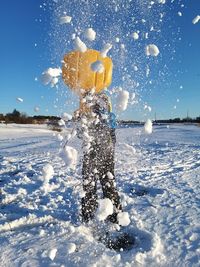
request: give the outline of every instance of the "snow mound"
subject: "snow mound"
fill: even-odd
[[[100,53],[103,58],[107,57],[107,54],[112,47],[112,44],[108,43],[106,44],[105,45],[103,49],[102,49]]]
[[[102,221],[106,219],[109,215],[113,214],[113,205],[110,199],[106,198],[104,199],[102,199],[98,200],[98,208],[96,214],[96,218],[100,221]]]
[[[74,41],[74,45],[76,50],[82,52],[83,53],[87,51],[87,47],[85,43],[78,37],[76,37]]]
[[[152,122],[149,118],[145,123],[144,125],[144,129],[145,133],[150,134],[151,134],[153,130]]]
[[[125,111],[127,109],[129,97],[129,92],[125,90],[121,90],[118,94],[116,99],[117,103],[117,108],[121,111]]]
[[[130,224],[130,220],[128,212],[120,212],[119,214],[118,212],[117,218],[119,225],[124,226],[128,226]]]
[[[60,152],[60,157],[62,158],[66,165],[67,166],[73,169],[75,169],[77,162],[78,157],[78,153],[77,150],[70,146],[65,146],[61,153]]]
[[[158,47],[154,44],[149,44],[151,45],[147,45],[145,49],[145,52],[147,56],[154,56],[154,57],[158,56],[159,52],[159,51]]]
[[[93,72],[102,73],[103,73],[104,69],[104,65],[103,65],[102,61],[99,60],[95,61],[95,62],[90,65],[92,66],[90,66]]]
[[[195,24],[199,22],[200,20],[200,15],[197,15],[192,21],[193,24]]]
[[[94,41],[96,37],[96,33],[92,28],[88,28],[88,30],[87,28],[84,34],[85,38],[89,40],[90,41]]]
[[[62,25],[63,24],[67,24],[71,22],[72,18],[73,17],[67,16],[64,16],[60,17],[60,24]]]

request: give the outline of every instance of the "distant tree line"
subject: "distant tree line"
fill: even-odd
[[[55,116],[45,116],[41,115],[33,116],[29,116],[25,113],[22,112],[22,113],[15,109],[14,109],[12,113],[8,113],[4,115],[5,114],[0,114],[0,122],[8,124],[9,123],[26,124],[38,124],[51,123],[55,123],[59,121],[60,119],[59,117]]]

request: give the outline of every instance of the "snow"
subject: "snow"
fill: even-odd
[[[193,24],[195,24],[199,22],[200,20],[200,15],[197,15],[192,21]]]
[[[78,155],[77,150],[74,148],[70,146],[65,146],[61,152],[60,155],[61,159],[62,158],[66,165],[67,166],[73,169],[75,169],[77,163]]]
[[[93,72],[102,73],[104,72],[104,66],[102,62],[103,61],[98,60],[96,61],[95,62],[90,65],[92,66],[90,66]]]
[[[138,40],[139,38],[139,34],[136,32],[135,31],[132,35],[132,36],[134,40]]]
[[[23,99],[19,97],[18,97],[15,99],[19,102],[23,102]]]
[[[64,16],[60,17],[60,24],[62,25],[63,24],[67,24],[71,22],[72,18],[73,17],[67,16]]]
[[[87,51],[87,47],[85,43],[78,37],[77,36],[74,40],[74,46],[76,50],[82,52],[83,53]]]
[[[182,12],[179,11],[178,14],[178,16],[182,17],[180,16],[182,16]]]
[[[108,43],[107,43],[100,52],[100,53],[103,58],[107,57],[107,53],[109,52],[112,47],[112,44]]]
[[[159,55],[159,51],[158,47],[154,44],[149,44],[151,45],[147,45],[145,49],[145,52],[147,56],[152,56],[157,57]]]
[[[41,78],[41,80],[44,85],[46,85],[50,84],[52,88],[53,87],[58,83],[58,80],[59,82],[58,77],[62,74],[62,70],[59,68],[49,68],[43,72]]]
[[[0,224],[0,233],[1,237],[0,248],[0,265],[8,267],[15,266],[95,266],[99,267],[108,266],[142,266],[146,267],[163,266],[199,266],[200,256],[200,243],[199,222],[200,218],[199,203],[200,155],[199,151],[200,141],[199,129],[196,125],[170,124],[170,128],[165,125],[155,125],[152,134],[147,136],[142,127],[133,125],[128,128],[120,128],[116,130],[117,140],[115,154],[115,176],[124,212],[128,212],[131,224],[122,227],[129,233],[134,235],[136,239],[136,246],[129,251],[116,252],[107,248],[97,240],[98,235],[94,235],[95,222],[90,225],[83,225],[80,221],[81,166],[78,162],[75,173],[65,166],[59,156],[60,143],[54,132],[49,130],[46,125],[30,125],[0,124],[0,174],[1,188],[0,199],[1,203]],[[42,169],[48,162],[53,166],[54,174],[49,182],[51,189],[45,195],[41,187],[41,179]],[[81,142],[75,137],[69,143],[81,153]],[[58,249],[53,261],[48,257],[51,249]],[[64,137],[71,132],[72,128],[65,128],[62,133]],[[104,220],[98,223],[104,228]]]
[[[54,170],[52,165],[48,163],[48,164],[45,165],[42,170],[43,176],[43,180],[44,178],[45,182],[49,182],[49,180],[53,177],[54,173]]]
[[[94,41],[96,37],[96,32],[91,28],[87,28],[89,29],[86,29],[84,34],[85,38],[89,40],[90,41]]]
[[[122,91],[119,91],[117,96],[116,99],[117,104],[116,105],[118,110],[123,111],[125,111],[127,109],[129,97],[129,92],[125,90],[120,90]]]
[[[120,226],[128,226],[129,225],[131,221],[130,220],[128,212],[120,212],[119,214],[118,212],[117,219]]]
[[[55,248],[54,248],[50,250],[48,254],[49,258],[53,261],[55,258],[57,253],[57,249]]]
[[[106,219],[109,215],[113,214],[113,205],[110,199],[106,198],[98,200],[98,208],[96,212],[96,216],[97,220],[102,221]]]
[[[35,106],[34,109],[35,112],[39,112],[40,108],[37,106]]]
[[[166,0],[158,0],[158,3],[161,4],[165,4],[166,2]]]
[[[145,133],[150,134],[152,133],[153,129],[152,121],[149,119],[145,122],[144,127],[144,129]]]

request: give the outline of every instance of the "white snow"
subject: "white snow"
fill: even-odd
[[[48,254],[49,258],[53,261],[55,258],[57,253],[57,249],[55,248],[54,248],[50,250]]]
[[[74,243],[68,243],[66,247],[67,249],[68,254],[74,253],[76,249],[76,244]]]
[[[113,214],[113,205],[110,199],[106,198],[98,200],[98,208],[96,214],[96,218],[100,221],[102,221],[106,219],[109,215]]]
[[[180,16],[182,16],[182,12],[179,11],[178,14],[178,16],[182,17]]]
[[[166,0],[158,0],[158,3],[161,4],[165,4],[166,2]]]
[[[71,22],[72,18],[71,16],[63,16],[61,17],[60,18],[60,24],[62,25],[63,24],[67,24]]]
[[[127,109],[129,97],[129,92],[125,90],[121,90],[120,92],[119,90],[117,97],[116,96],[117,109],[119,109],[121,111],[125,111]]]
[[[73,169],[77,168],[76,167],[77,162],[78,158],[78,154],[76,149],[70,146],[65,146],[61,152],[60,155],[61,159],[62,158],[66,165],[67,166]]]
[[[159,51],[158,47],[154,44],[150,44],[146,46],[145,51],[146,55],[148,56],[152,56],[157,57],[159,55]]]
[[[19,102],[23,102],[23,99],[19,97],[18,97],[15,99]]]
[[[107,53],[109,52],[112,47],[112,44],[108,43],[107,43],[100,52],[100,53],[103,58],[107,57]]]
[[[135,31],[132,35],[132,36],[134,40],[138,40],[139,38],[139,34],[136,32]]]
[[[40,108],[37,106],[35,106],[34,109],[35,112],[39,112]]]
[[[61,116],[64,120],[68,121],[72,119],[72,115],[67,113],[68,112],[65,112],[61,114]]]
[[[129,216],[128,212],[120,212],[119,214],[118,212],[117,218],[119,225],[124,226],[128,226],[130,223],[131,222]]]
[[[43,178],[45,181],[45,182],[49,182],[49,180],[53,177],[54,173],[54,170],[52,165],[48,163],[48,164],[45,165],[42,170]]]
[[[77,36],[74,40],[74,46],[76,50],[82,52],[83,53],[87,51],[87,47],[85,43],[78,37]]]
[[[99,73],[103,73],[104,69],[104,66],[102,61],[98,60],[94,62],[93,62],[90,67],[91,67],[92,71],[95,72]]]
[[[197,15],[192,21],[193,24],[195,24],[199,22],[200,20],[200,15]]]
[[[96,32],[91,28],[87,28],[89,29],[86,29],[84,34],[85,38],[89,40],[90,41],[94,41],[96,37]]]
[[[144,125],[144,129],[145,133],[150,134],[152,133],[153,129],[152,121],[149,119],[148,118]]]
[[[49,68],[43,72],[41,78],[41,80],[44,85],[47,85],[50,84],[52,88],[53,87],[58,83],[58,77],[62,74],[62,70],[59,68]]]

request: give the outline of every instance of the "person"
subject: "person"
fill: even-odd
[[[102,93],[95,95],[87,93],[83,99],[85,106],[84,112],[79,111],[76,115],[81,123],[77,128],[78,137],[83,139],[83,156],[82,169],[83,189],[85,194],[81,201],[82,206],[81,209],[82,218],[83,222],[88,222],[94,218],[96,210],[98,206],[97,195],[97,182],[100,181],[104,198],[108,198],[112,201],[114,209],[113,214],[108,216],[107,220],[117,224],[117,215],[122,209],[119,195],[116,187],[114,169],[114,157],[116,138],[115,132],[116,120],[114,113],[111,112],[111,104],[106,94]]]

